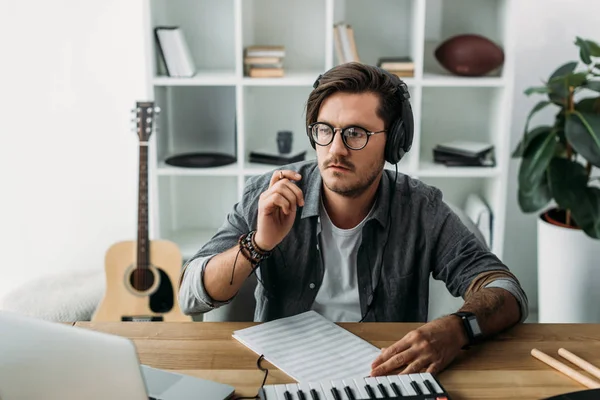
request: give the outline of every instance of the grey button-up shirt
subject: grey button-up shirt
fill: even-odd
[[[363,227],[362,240],[356,260],[360,308],[365,321],[426,322],[428,317],[429,283],[430,276],[443,281],[451,294],[456,297],[464,295],[473,278],[484,271],[509,269],[482,244],[443,200],[441,191],[409,176],[400,173],[394,184],[395,171],[384,170],[377,194],[375,209]],[[305,205],[299,208],[292,229],[267,260],[262,262],[256,272],[259,279],[255,293],[256,302],[255,321],[263,322],[293,315],[310,310],[323,279],[324,267],[319,247],[320,225],[319,208],[322,183],[320,172],[315,160],[281,167],[299,172],[303,177],[297,184],[304,194]],[[179,294],[179,304],[185,314],[204,313],[231,301],[219,302],[210,298],[203,285],[203,270],[211,257],[235,246],[240,236],[256,228],[259,195],[268,189],[272,173],[249,178],[240,202],[235,205],[218,231],[186,264]],[[526,297],[518,283],[504,279],[501,285],[513,293],[521,306],[522,321],[527,314]]]

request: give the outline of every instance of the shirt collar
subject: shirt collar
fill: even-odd
[[[322,178],[317,164],[315,163],[314,168],[310,171],[305,189],[304,197],[305,203],[301,215],[301,219],[312,217],[319,216],[322,186]],[[388,171],[384,170],[377,192],[375,208],[369,219],[375,219],[380,223],[383,228],[386,228],[388,223],[388,211],[390,206],[389,202],[390,196],[390,190],[394,190],[390,186],[390,175]]]

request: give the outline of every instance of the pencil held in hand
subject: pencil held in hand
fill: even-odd
[[[600,388],[600,384],[594,380],[578,372],[557,360],[535,348],[531,350],[531,355],[550,366],[556,369],[567,376],[585,386],[589,388]]]

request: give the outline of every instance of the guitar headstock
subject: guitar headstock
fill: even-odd
[[[141,143],[142,142],[147,142],[152,134],[154,127],[154,123],[157,117],[160,112],[160,108],[154,106],[154,102],[148,101],[138,101],[136,104],[136,108],[132,111],[134,114],[134,120],[136,123],[136,132]]]

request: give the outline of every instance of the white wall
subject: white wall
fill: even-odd
[[[130,109],[146,95],[143,38],[142,0],[107,0],[94,2],[71,0],[30,0],[4,1],[0,2],[0,184],[0,296],[28,279],[59,271],[103,268],[105,251],[114,241],[135,238],[137,209],[137,136],[130,129]]]
[[[546,79],[557,67],[569,61],[579,59],[578,48],[573,44],[576,36],[582,37],[600,42],[600,27],[598,23],[600,12],[600,2],[587,0],[515,0],[514,26],[518,26],[516,57],[511,150],[515,148],[522,134],[525,121],[530,109],[539,101],[544,99],[540,96],[526,97],[523,92],[527,87],[539,85],[542,79]],[[532,310],[537,312],[537,244],[536,215],[521,213],[517,201],[517,177],[519,160],[511,160],[508,189],[508,203],[505,241],[504,260],[516,273],[528,294]],[[552,121],[554,110],[547,109],[540,113],[532,122]]]

